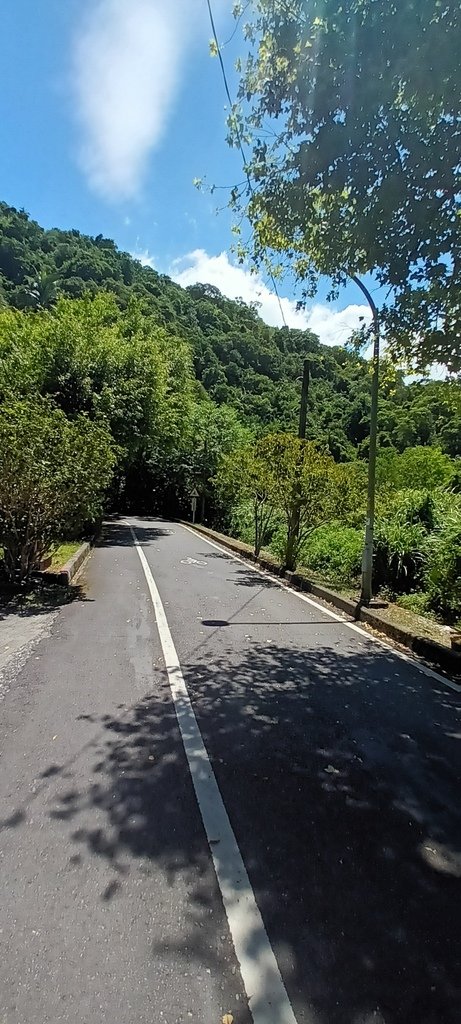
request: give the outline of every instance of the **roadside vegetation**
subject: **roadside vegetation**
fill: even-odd
[[[273,435],[223,459],[215,482],[224,502],[231,507],[230,530],[233,535],[253,545],[256,554],[268,549],[287,569],[303,566],[325,581],[341,589],[358,590],[360,582],[365,506],[365,466],[358,462],[337,465],[329,455],[319,452],[313,444],[285,435]],[[374,582],[376,592],[420,615],[432,615],[444,623],[457,624],[461,617],[461,499],[458,461],[447,458],[439,449],[419,446],[392,457],[393,473],[385,472],[380,459],[375,543]],[[417,467],[417,488],[411,473],[411,466]]]

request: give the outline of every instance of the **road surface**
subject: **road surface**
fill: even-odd
[[[461,696],[311,602],[307,602],[178,524],[133,518],[134,535],[125,521],[112,522],[85,570],[80,597],[46,618],[46,627],[4,669],[1,711],[1,899],[0,1024],[218,1024],[230,1014],[235,1024],[456,1024],[461,1019]]]

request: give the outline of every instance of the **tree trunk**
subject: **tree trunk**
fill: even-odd
[[[292,571],[296,568],[298,554],[299,538],[299,519],[300,509],[298,503],[292,507],[288,520],[287,529],[287,536],[285,549],[284,566],[287,570]]]
[[[260,552],[261,544],[261,528],[258,505],[255,502],[254,509],[254,552],[256,557],[258,557]]]

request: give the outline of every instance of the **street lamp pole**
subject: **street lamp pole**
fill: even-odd
[[[367,513],[362,563],[362,580],[361,603],[368,606],[372,598],[372,583],[375,507],[376,475],[377,433],[379,380],[380,340],[380,329],[378,311],[370,292],[360,279],[356,275],[351,275],[352,279],[360,289],[366,298],[372,312],[373,332],[372,382],[368,474]]]

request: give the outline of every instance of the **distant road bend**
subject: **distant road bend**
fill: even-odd
[[[52,614],[23,621],[24,645],[10,650],[11,621],[0,614],[1,802],[0,1024],[285,1024],[459,1024],[461,1017],[461,695],[319,605],[290,591],[184,526],[148,518],[112,521],[84,571],[80,598]]]

